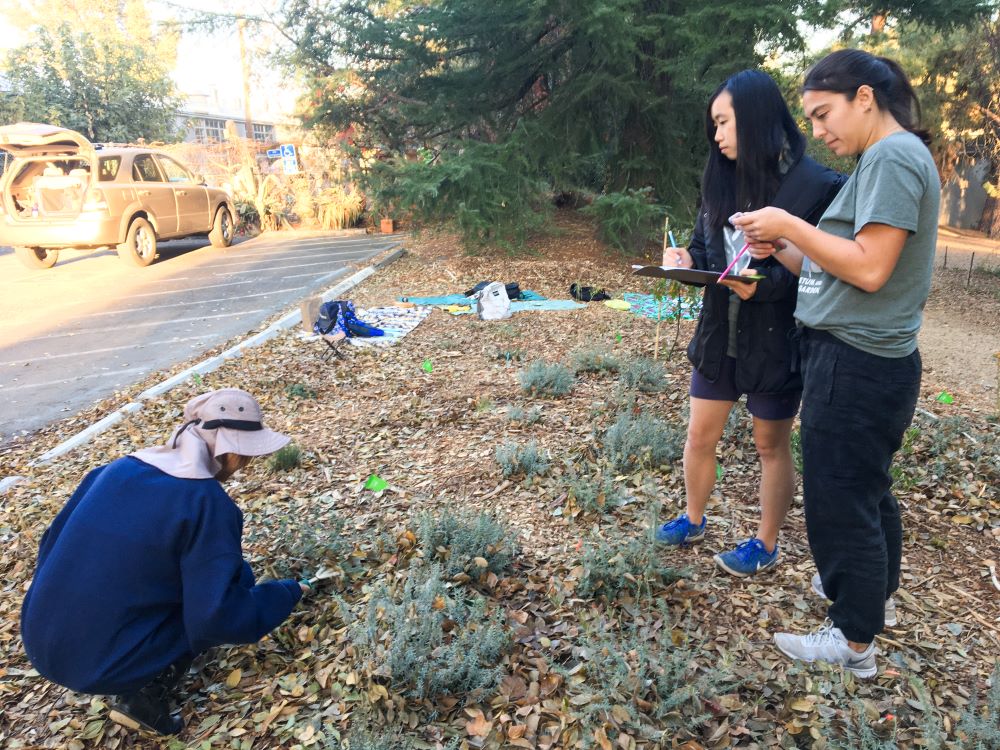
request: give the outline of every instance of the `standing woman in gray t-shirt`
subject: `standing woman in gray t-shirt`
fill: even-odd
[[[876,675],[874,638],[885,627],[897,624],[893,595],[899,584],[902,532],[898,503],[891,492],[890,465],[913,415],[920,386],[921,364],[916,339],[931,280],[939,210],[940,180],[927,146],[929,135],[918,129],[919,106],[911,85],[897,62],[858,50],[840,50],[822,59],[806,74],[802,104],[817,136],[837,155],[858,155],[857,168],[815,228],[773,206],[733,218],[752,243],[755,257],[774,256],[800,278],[795,316],[802,328],[803,399],[801,408],[804,498],[809,542],[819,573],[812,581],[813,590],[831,599],[828,622],[811,635],[775,634],[776,646],[791,658],[840,664],[863,678]],[[775,251],[774,239],[785,243],[784,249]]]

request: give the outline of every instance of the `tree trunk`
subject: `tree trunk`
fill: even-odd
[[[986,200],[986,201],[978,229],[983,232],[989,237],[995,239],[1000,239],[1000,199],[990,196]]]
[[[874,34],[881,33],[884,31],[887,19],[887,15],[879,13],[872,16],[871,29],[871,33]]]

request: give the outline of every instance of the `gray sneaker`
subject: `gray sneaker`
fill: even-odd
[[[790,658],[808,662],[820,661],[843,666],[862,679],[876,676],[877,670],[875,656],[877,652],[873,641],[864,652],[859,653],[853,650],[840,630],[833,625],[832,621],[828,620],[815,632],[804,635],[796,635],[788,633],[775,633],[774,640],[777,648]]]
[[[884,615],[884,624],[888,627],[893,627],[897,626],[898,622],[896,610],[896,604],[893,598],[889,597],[885,602]],[[827,598],[823,589],[821,579],[818,573],[811,578],[811,587],[813,591],[821,597]]]

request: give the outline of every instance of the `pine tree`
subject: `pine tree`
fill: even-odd
[[[705,108],[710,93],[730,74],[803,47],[800,21],[841,23],[846,9],[869,15],[876,9],[814,0],[717,0],[709,4],[701,0],[429,0],[403,5],[396,0],[353,0],[330,13],[307,0],[290,0],[286,29],[298,45],[291,61],[307,74],[310,94],[302,106],[307,125],[341,131],[351,128],[362,148],[374,150],[382,160],[374,171],[380,200],[428,217],[455,218],[471,239],[521,238],[547,204],[546,193],[580,189],[601,192],[653,187],[653,201],[667,205],[675,216],[691,215],[697,199],[699,173],[707,151]],[[947,16],[939,2],[896,3],[882,12]],[[984,0],[958,0],[964,13]]]

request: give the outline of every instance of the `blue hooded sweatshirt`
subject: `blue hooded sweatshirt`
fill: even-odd
[[[286,619],[302,595],[295,580],[270,581],[257,585],[241,550],[243,515],[216,479],[178,479],[133,457],[125,457],[90,472],[44,534],[40,547],[36,573],[22,607],[21,632],[27,655],[41,676],[78,692],[121,695],[141,688],[174,662],[220,644],[254,643]]]

